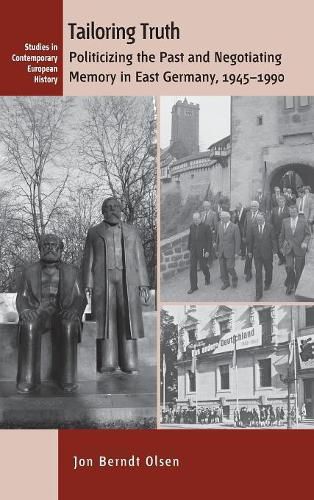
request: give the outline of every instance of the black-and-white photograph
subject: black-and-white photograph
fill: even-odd
[[[161,407],[160,420],[161,428],[178,429],[291,429],[310,429],[314,427],[314,306],[260,305],[169,305],[161,307],[161,346],[160,353]]]
[[[156,107],[153,97],[111,97],[1,97],[0,102],[0,418],[0,428],[156,428],[156,190]]]
[[[271,302],[312,301],[314,297],[314,286],[312,278],[314,267],[313,223],[314,215],[314,96],[212,96],[161,97],[161,178],[161,300],[165,302],[197,302],[254,301]]]

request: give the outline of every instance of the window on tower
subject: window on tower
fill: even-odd
[[[284,105],[285,109],[293,109],[294,107],[294,96],[285,96],[284,99]]]
[[[299,103],[300,107],[302,107],[309,106],[310,104],[310,97],[308,96],[300,96],[299,99]]]
[[[257,125],[259,126],[263,125],[263,115],[258,115],[257,118]]]

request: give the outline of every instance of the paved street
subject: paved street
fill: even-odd
[[[233,421],[226,421],[222,423],[210,424],[160,424],[160,429],[200,429],[207,430],[211,429],[215,430],[219,429],[242,430],[287,430],[287,425],[280,426],[266,427],[245,427],[247,428],[239,427],[235,427]],[[295,424],[293,427],[294,430],[314,429],[314,421],[312,420],[303,422],[299,422],[298,427],[297,428]]]
[[[198,280],[199,290],[190,295],[186,294],[190,287],[189,278],[189,268],[178,274],[172,279],[165,281],[161,280],[161,302],[189,302],[194,303],[203,302],[219,302],[223,303],[226,301],[255,302],[255,270],[253,261],[253,279],[249,282],[245,282],[244,269],[244,261],[238,257],[236,261],[236,271],[238,275],[238,285],[236,289],[230,287],[225,290],[221,290],[222,283],[220,277],[219,263],[218,259],[215,260],[211,269],[211,282],[209,286],[204,286],[204,277],[201,271],[198,272]],[[285,291],[284,282],[286,277],[285,266],[278,266],[278,262],[274,262],[273,273],[273,282],[270,290],[265,292],[261,302],[295,302],[294,295],[286,296]]]

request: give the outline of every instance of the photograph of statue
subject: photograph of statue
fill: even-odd
[[[156,107],[153,97],[109,97],[0,97],[0,404],[0,428],[155,428],[157,424],[156,291],[157,248],[156,205]]]

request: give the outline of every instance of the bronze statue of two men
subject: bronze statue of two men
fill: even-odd
[[[141,301],[149,302],[149,284],[142,243],[135,227],[121,221],[121,204],[114,198],[107,198],[102,205],[103,221],[89,230],[86,240],[83,261],[81,270],[72,265],[63,263],[61,257],[63,246],[62,241],[54,235],[47,234],[42,238],[40,248],[40,261],[29,266],[24,271],[17,297],[17,308],[19,315],[19,344],[17,390],[23,393],[33,392],[40,384],[41,335],[50,330],[52,334],[53,349],[56,354],[54,361],[54,371],[56,382],[65,392],[71,392],[77,389],[77,346],[81,339],[82,318],[87,302],[86,296],[91,297],[92,315],[96,322],[97,334],[97,370],[102,373],[120,370],[131,374],[138,371],[137,339],[144,336]]]

